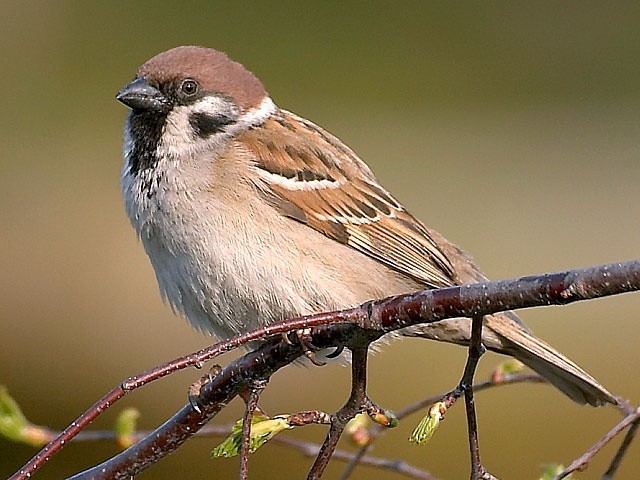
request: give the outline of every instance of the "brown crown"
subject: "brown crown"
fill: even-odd
[[[261,82],[241,64],[229,59],[225,53],[208,48],[196,46],[180,46],[161,53],[155,56],[142,65],[138,71],[138,77],[143,77],[159,83],[178,81],[187,78],[195,79],[204,90],[227,95],[234,99],[238,106],[245,110],[258,106],[267,94]]]

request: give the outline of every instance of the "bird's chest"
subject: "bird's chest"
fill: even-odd
[[[281,292],[296,275],[289,270],[295,263],[290,260],[291,246],[286,237],[286,229],[255,220],[266,218],[268,206],[244,200],[246,194],[240,186],[236,192],[221,191],[209,188],[184,188],[168,178],[155,178],[151,183],[155,190],[149,195],[136,194],[148,180],[141,179],[139,184],[129,187],[123,182],[128,212],[154,268],[163,297],[196,327],[225,338],[251,327],[281,319],[284,311],[296,313],[303,307],[282,305],[291,292]]]

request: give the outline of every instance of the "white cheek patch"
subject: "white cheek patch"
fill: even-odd
[[[245,112],[234,125],[229,126],[227,131],[230,135],[234,135],[255,126],[262,124],[278,109],[270,97],[265,96],[261,103],[256,107]]]
[[[189,114],[191,109],[187,107],[175,107],[169,114],[166,119],[163,133],[157,148],[157,157],[162,158],[166,156],[176,156],[190,151],[193,147],[193,140],[191,136],[192,129],[189,123]]]
[[[217,96],[211,95],[198,100],[188,107],[180,107],[183,108],[188,108],[191,113],[202,113],[211,115],[216,114],[226,114],[232,117],[237,117],[239,114],[238,109],[234,107],[226,100]]]
[[[163,133],[158,144],[156,154],[158,158],[179,158],[190,157],[197,153],[211,148],[216,149],[220,147],[225,136],[225,132],[211,135],[205,138],[201,138],[196,135],[193,127],[190,123],[190,118],[196,111],[194,108],[195,105],[174,107],[167,117]],[[197,111],[203,111],[203,106]],[[221,111],[217,108],[216,112]],[[207,102],[208,105],[212,104]]]
[[[211,150],[215,151],[222,147],[227,139],[242,132],[253,126],[261,124],[276,110],[276,106],[269,97],[265,97],[259,106],[246,112],[242,116],[235,106],[223,98],[212,95],[203,98],[188,106],[182,106],[174,107],[167,117],[162,137],[157,149],[158,158],[168,157],[177,158],[188,156],[204,151]],[[226,116],[236,121],[223,127],[219,133],[214,133],[204,138],[199,137],[190,123],[190,119],[193,114],[202,114],[210,116]]]

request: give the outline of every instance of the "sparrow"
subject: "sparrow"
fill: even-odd
[[[319,126],[275,105],[262,84],[249,70],[217,50],[196,46],[181,46],[156,55],[139,68],[135,79],[122,88],[115,98],[131,109],[125,124],[121,183],[126,210],[154,268],[163,298],[195,327],[223,339],[290,317],[355,307],[367,301],[384,297],[487,280],[468,254],[411,215],[399,201],[383,188],[367,165],[347,145]],[[485,316],[482,341],[488,349],[520,359],[576,402],[596,406],[617,401],[596,379],[533,334],[513,311]],[[456,318],[405,329],[401,334],[466,345],[470,337],[470,319]]]

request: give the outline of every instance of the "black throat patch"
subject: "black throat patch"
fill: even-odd
[[[129,120],[130,136],[131,134],[134,144],[134,148],[129,158],[129,172],[136,177],[140,171],[155,168],[158,161],[157,154],[157,148],[160,142],[167,115],[152,111],[132,111]]]

